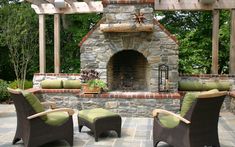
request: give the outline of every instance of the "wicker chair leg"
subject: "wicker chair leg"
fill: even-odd
[[[21,134],[20,136],[21,129],[19,125],[18,124],[17,122],[17,127],[14,138],[12,142],[13,145],[17,142],[21,140]]]
[[[73,137],[71,138],[72,137],[65,139],[69,144],[71,147],[73,146]]]
[[[121,128],[115,130],[119,138],[121,137]]]
[[[94,132],[95,141],[98,142],[99,135],[95,129]]]
[[[81,132],[83,125],[79,125],[79,132]]]
[[[24,142],[25,147],[34,147],[38,145],[32,142],[34,142],[33,139],[27,139],[29,140],[25,141]]]
[[[14,137],[13,141],[12,142],[13,145],[17,143],[17,142],[21,140],[19,137]]]
[[[153,141],[153,147],[157,147],[157,146],[160,141],[155,141],[157,140]]]

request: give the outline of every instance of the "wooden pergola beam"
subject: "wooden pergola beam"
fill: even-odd
[[[45,15],[39,15],[39,66],[40,70],[39,68],[40,73],[45,73],[46,71],[46,50],[45,35]]]
[[[60,73],[60,14],[55,14],[54,17],[54,73]]]
[[[218,67],[219,54],[218,56],[219,52],[219,14],[220,14],[219,10],[213,10],[213,26],[212,41],[212,72],[211,70],[212,74],[218,74],[218,68],[219,66]]]
[[[65,0],[69,5],[74,6],[74,2],[78,2],[75,0]]]
[[[39,5],[32,4],[31,6],[35,11],[38,14],[67,14],[84,13],[98,13],[103,12],[103,6],[101,1],[92,1],[88,3],[84,2],[76,2],[70,3],[73,1],[65,0],[70,4],[66,7],[62,9],[55,8],[55,6],[53,4],[49,3],[44,3],[39,6]]]
[[[45,4],[49,3],[45,0],[25,0],[28,2],[35,5],[40,6],[41,4]]]
[[[53,5],[54,1],[55,0],[46,0],[48,3],[52,3]]]
[[[196,11],[210,10],[219,9],[231,9],[235,8],[235,0],[217,0],[212,4],[204,4],[200,2],[197,0],[179,0],[181,1],[175,0],[165,0],[159,1],[161,0],[155,0],[155,10],[160,11]]]
[[[230,44],[230,54],[229,69],[229,74],[235,74],[235,9],[234,9],[232,10],[231,11],[231,29]]]

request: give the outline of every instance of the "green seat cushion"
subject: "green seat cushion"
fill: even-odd
[[[48,89],[59,89],[63,88],[62,81],[63,80],[43,80],[41,83],[41,88]]]
[[[61,125],[62,124],[68,120],[69,118],[69,114],[66,112],[51,112],[53,113],[48,113],[47,116],[47,118],[45,122],[50,125],[57,126]],[[61,131],[60,133],[62,133]]]
[[[94,109],[80,110],[78,115],[79,117],[84,119],[90,122],[91,123],[93,123],[97,118],[101,118],[104,117],[102,118],[113,116],[117,116],[118,114],[112,112],[104,109],[102,108],[94,108]]]
[[[27,101],[32,107],[34,109],[36,113],[39,113],[45,111],[44,107],[43,106],[37,97],[37,96],[30,92],[28,92],[23,90],[21,91],[23,95]],[[48,119],[47,118],[46,114],[45,116],[42,116],[40,117],[44,120]]]
[[[196,99],[198,94],[200,93],[198,92],[187,92],[185,95],[182,103],[180,115],[183,117],[184,117],[187,112],[190,108],[192,104]]]
[[[179,90],[182,91],[199,91],[203,90],[203,83],[202,83],[199,81],[193,81],[187,80],[183,80],[179,82]]]
[[[158,117],[160,122],[163,126],[168,128],[172,128],[176,127],[179,123],[180,121],[177,117],[170,115],[162,115],[164,116],[159,115]]]
[[[63,88],[70,89],[80,89],[81,88],[81,84],[80,80],[64,80],[63,83]]]

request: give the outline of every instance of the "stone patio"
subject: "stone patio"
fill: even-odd
[[[111,132],[103,134],[99,139],[99,142],[95,142],[91,132],[85,126],[80,134],[78,131],[77,119],[74,115],[74,146],[77,147],[152,147],[152,118],[147,118],[125,117],[122,118],[123,123],[122,124],[122,138],[117,138],[115,132]],[[0,147],[11,147],[9,146],[17,147],[23,147],[22,141],[15,145],[11,145],[11,142],[14,136],[16,125],[16,116],[15,111],[13,105],[0,105]],[[235,115],[229,112],[222,112],[219,122],[219,135],[221,147],[235,147]],[[66,142],[60,141],[56,141],[42,146],[45,147],[55,147],[70,146]],[[162,142],[157,147],[169,147],[168,145]]]

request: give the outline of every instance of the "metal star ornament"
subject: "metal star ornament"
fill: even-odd
[[[134,13],[134,18],[135,22],[141,24],[139,23],[144,23],[144,20],[145,18],[143,13],[136,13],[135,15]]]

